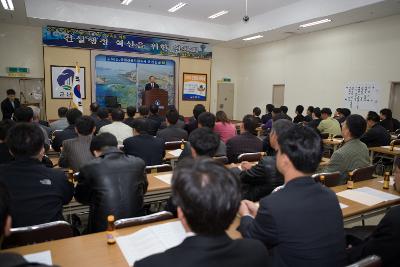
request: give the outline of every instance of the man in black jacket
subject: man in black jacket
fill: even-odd
[[[270,104],[267,104],[266,107],[266,114],[264,114],[261,118],[262,124],[266,124],[271,118],[272,120],[272,112],[274,109],[275,108],[274,105]]]
[[[157,137],[162,139],[166,142],[177,141],[186,140],[188,139],[188,135],[186,131],[177,125],[177,123],[179,119],[179,114],[177,110],[176,109],[172,109],[167,111],[166,115],[166,119],[167,127],[164,129],[158,131],[157,133]]]
[[[126,110],[126,115],[127,113],[128,118],[124,119],[123,123],[124,123],[132,128],[132,129],[136,127],[135,126],[136,119],[134,118],[136,113],[136,107],[134,106],[128,106]]]
[[[298,105],[295,110],[296,115],[293,120],[293,124],[294,122],[295,124],[303,122],[305,119],[305,118],[302,113],[303,113],[304,109],[305,108],[301,105]]]
[[[20,107],[20,102],[18,98],[15,98],[15,92],[13,89],[9,89],[5,92],[7,93],[7,98],[2,101],[1,104],[1,109],[3,116],[3,120],[8,119],[12,119],[12,116],[16,109]]]
[[[368,147],[374,147],[385,146],[389,145],[391,140],[391,136],[390,134],[384,127],[379,124],[380,120],[379,116],[376,112],[372,111],[371,110],[368,114],[366,119],[367,121],[368,130],[361,136],[360,141],[364,142],[367,146]]]
[[[75,195],[76,200],[90,206],[90,211],[87,232],[90,233],[105,231],[107,227],[107,216],[112,215],[117,219],[139,216],[142,210],[144,193],[146,193],[148,184],[145,172],[145,165],[144,161],[136,157],[126,155],[117,148],[118,143],[116,137],[109,133],[103,133],[92,138],[90,149],[96,158],[85,165],[80,170]]]
[[[145,86],[145,90],[147,91],[148,90],[155,89],[159,89],[159,85],[156,82],[156,78],[153,76],[149,76],[149,84],[148,82]]]
[[[44,138],[41,130],[38,126],[28,123],[20,123],[9,130],[7,138],[7,144],[11,152],[15,157],[15,161],[6,164],[0,165],[0,181],[6,185],[11,195],[11,213],[13,220],[13,227],[18,227],[35,225],[59,220],[63,220],[62,211],[64,205],[69,203],[73,195],[73,185],[69,183],[65,175],[62,171],[45,167],[40,161],[44,154]]]
[[[112,124],[109,118],[109,110],[110,109],[102,107],[104,108],[99,108],[97,112],[98,121],[96,123],[96,130],[95,134],[97,134],[100,128],[106,125]]]
[[[76,120],[82,116],[82,112],[77,109],[69,109],[66,115],[69,126],[62,131],[58,132],[57,132],[53,135],[55,136],[52,143],[52,146],[55,151],[60,152],[61,150],[62,144],[64,140],[72,139],[77,137],[78,136],[75,130],[75,124]]]
[[[190,118],[188,123],[186,124],[184,128],[188,133],[190,136],[190,133],[194,130],[198,128],[198,122],[197,120],[201,113],[206,112],[205,106],[201,104],[196,104],[193,110],[193,117]]]
[[[390,109],[386,108],[380,111],[380,115],[381,119],[380,125],[384,127],[387,131],[391,132],[395,132],[396,130],[400,128],[400,122],[396,119],[392,117],[392,112]]]
[[[244,238],[251,238],[263,241],[265,245],[272,249],[273,266],[344,266],[346,262],[345,247],[345,238],[342,213],[335,193],[329,189],[314,181],[310,176],[318,168],[321,158],[321,140],[315,131],[307,127],[295,125],[278,137],[277,168],[284,175],[285,183],[284,188],[261,199],[259,207],[253,202],[243,199],[239,212],[242,218],[238,229]]]
[[[253,201],[259,201],[263,197],[268,195],[277,187],[282,185],[284,181],[282,174],[276,169],[276,156],[266,156],[254,166],[248,162],[242,162],[241,167],[243,171],[240,174],[241,183],[243,198]],[[271,131],[269,135],[269,141],[271,146],[274,150],[278,150],[278,137],[294,125],[289,120],[281,119],[273,122]]]
[[[177,205],[178,216],[187,234],[186,238],[181,244],[162,253],[150,256],[135,263],[135,267],[157,267],[168,266],[182,267],[186,266],[197,267],[219,267],[223,266],[236,267],[246,266],[259,267],[269,267],[268,261],[267,250],[259,241],[247,239],[240,239],[232,240],[225,232],[229,227],[236,216],[237,211],[240,204],[240,188],[238,178],[223,166],[209,158],[200,158],[195,160],[187,159],[180,163],[174,172],[172,180],[172,193],[174,201]]]

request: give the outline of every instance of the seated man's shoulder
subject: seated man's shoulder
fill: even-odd
[[[145,166],[146,165],[143,159],[140,158],[132,155],[126,155],[127,161],[128,162],[130,163],[128,164],[134,164],[141,165]]]
[[[254,259],[255,257],[267,259],[268,253],[267,249],[259,240],[251,239],[235,239],[237,240],[233,240],[233,244],[236,246],[236,250],[241,252],[249,257]]]

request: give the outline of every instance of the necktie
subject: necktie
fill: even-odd
[[[151,83],[151,87],[154,88],[154,83]]]

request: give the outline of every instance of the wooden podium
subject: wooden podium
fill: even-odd
[[[153,88],[154,89],[144,91],[143,99],[142,100],[142,104],[148,106],[148,107],[153,104],[155,104],[159,106],[159,114],[161,115],[165,115],[168,105],[168,93],[166,90]]]

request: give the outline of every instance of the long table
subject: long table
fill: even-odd
[[[105,232],[54,241],[6,250],[6,252],[14,252],[22,254],[27,254],[39,252],[47,250],[51,251],[53,263],[66,267],[84,266],[86,267],[103,266],[126,267],[127,263],[120,250],[118,245],[107,245]],[[348,208],[342,209],[344,220],[367,213],[384,209],[394,205],[400,204],[400,200],[390,201],[385,202],[369,207],[338,196],[340,202],[349,206]],[[382,190],[382,183],[377,182],[382,179],[381,177],[370,180],[355,183],[355,188],[366,186],[390,193],[399,195],[392,186],[387,190]],[[176,219],[167,221],[154,223],[117,230],[117,235],[125,235],[130,234],[148,226],[166,222],[175,221]],[[227,232],[230,237],[235,239],[241,237],[240,233],[236,231],[240,219],[236,217]],[[346,186],[338,186],[331,189],[335,192],[346,190]],[[160,182],[160,188],[165,187]]]
[[[400,157],[400,151],[399,147],[394,147],[394,149],[392,150],[387,146],[383,146],[379,147],[372,147],[368,148],[370,152],[370,160],[372,164],[373,162],[375,153],[377,153],[385,155],[393,158],[393,172],[395,169],[395,164],[396,160]]]

